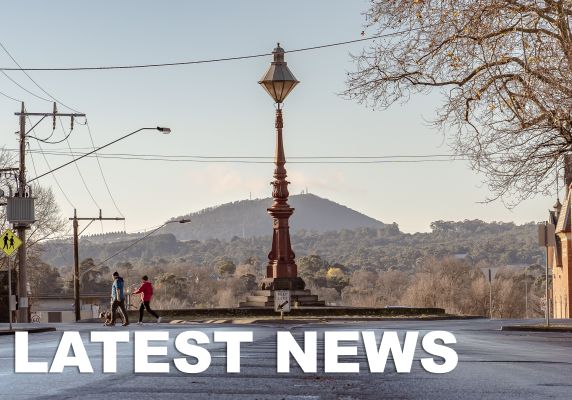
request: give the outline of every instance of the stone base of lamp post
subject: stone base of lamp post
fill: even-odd
[[[260,288],[262,290],[305,290],[305,284],[304,280],[300,277],[275,277],[273,278],[266,278],[261,281]]]
[[[260,289],[255,291],[250,295],[246,296],[245,301],[239,303],[240,308],[274,308],[274,291],[279,290],[289,290],[291,295],[292,308],[303,307],[325,307],[325,302],[318,299],[318,295],[313,295],[310,290],[305,289],[305,283],[303,279],[299,277],[275,277],[263,279],[260,284]]]
[[[239,303],[239,308],[274,308],[274,290],[256,290],[250,295],[246,296],[245,301]],[[325,302],[318,299],[318,295],[313,295],[308,289],[300,290],[290,290],[292,308],[303,307],[325,307]]]

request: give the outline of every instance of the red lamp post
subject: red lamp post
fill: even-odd
[[[273,187],[272,194],[274,202],[267,210],[273,220],[273,231],[272,248],[268,256],[267,272],[266,277],[262,282],[261,289],[266,290],[303,290],[305,286],[303,279],[297,276],[297,266],[295,262],[295,255],[291,247],[288,221],[294,210],[288,203],[288,183],[286,170],[284,166],[286,162],[283,144],[282,130],[283,126],[282,109],[282,103],[287,96],[299,82],[289,69],[284,59],[284,51],[279,44],[273,51],[274,60],[267,71],[259,82],[276,103],[276,118],[275,122],[276,136],[274,180],[270,183]]]

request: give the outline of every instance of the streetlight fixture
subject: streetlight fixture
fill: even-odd
[[[74,286],[77,288],[74,292],[74,307],[76,311],[76,323],[80,318],[79,314],[80,306],[80,294],[79,289],[80,287],[79,282],[82,277],[88,272],[98,267],[103,265],[112,258],[127,250],[148,237],[161,229],[165,226],[172,223],[179,223],[183,224],[191,222],[191,219],[182,219],[178,220],[171,220],[166,222],[132,243],[116,252],[101,262],[91,267],[86,270],[79,273],[79,269],[74,270]]]
[[[297,276],[297,266],[295,262],[295,255],[291,247],[288,221],[294,210],[288,203],[288,183],[286,170],[284,166],[286,162],[283,144],[282,133],[283,124],[281,104],[299,82],[294,76],[284,60],[284,50],[279,44],[272,52],[274,59],[267,71],[263,76],[259,83],[272,98],[277,105],[275,122],[276,136],[274,181],[270,183],[273,187],[272,194],[274,200],[272,206],[266,210],[273,219],[273,231],[272,248],[269,254],[266,277],[260,286],[264,290],[302,290],[306,287],[303,279]]]
[[[489,292],[489,317],[491,321],[493,318],[492,297],[492,280],[493,280],[496,273],[497,268],[485,267],[481,267],[480,269],[485,277],[486,278],[488,272]]]
[[[97,148],[74,159],[40,175],[39,175],[28,181],[29,183],[54,172],[81,159],[86,157],[103,149],[107,147],[131,136],[141,131],[146,130],[156,130],[164,134],[168,134],[171,133],[171,129],[166,127],[146,127],[138,129],[119,138],[102,146]]]
[[[80,309],[80,282],[78,248],[78,239],[79,233],[77,235],[78,219],[74,209],[74,218],[72,218],[74,226],[74,272],[73,276],[74,290],[74,311],[76,322],[80,319],[81,310]],[[94,153],[144,130],[156,130],[167,135],[171,132],[170,128],[156,126],[158,127],[145,127],[138,129],[108,143],[78,157],[55,168],[35,177],[27,182],[28,184],[42,177],[52,173]],[[108,219],[120,220],[124,218],[102,218],[100,209],[100,214],[99,218],[81,218],[93,221],[97,219],[101,220]]]

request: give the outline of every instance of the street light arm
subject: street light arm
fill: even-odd
[[[104,264],[112,258],[116,256],[140,242],[161,229],[165,226],[171,223],[183,223],[181,224],[187,223],[192,221],[189,219],[183,219],[177,220],[168,221],[153,230],[142,237],[138,239],[129,245],[121,249],[101,262],[86,270],[80,273],[79,276],[80,278],[86,273]]]
[[[54,172],[79,160],[105,148],[120,141],[129,137],[141,131],[146,130],[157,130],[164,133],[169,133],[171,129],[160,127],[145,127],[136,130],[102,146],[82,155],[79,157],[75,158],[70,161],[42,174],[37,176],[32,179],[27,181],[28,184],[38,179]]]

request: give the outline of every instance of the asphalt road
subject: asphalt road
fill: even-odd
[[[152,362],[171,361],[170,374],[133,374],[133,343],[119,344],[118,349],[118,373],[102,374],[102,344],[89,342],[90,331],[108,329],[127,330],[121,327],[105,328],[98,324],[58,325],[59,330],[79,330],[95,372],[91,374],[81,374],[74,368],[66,368],[62,374],[14,374],[14,336],[0,336],[0,400],[39,399],[126,399],[192,399],[196,398],[235,399],[474,399],[572,399],[572,333],[552,333],[502,332],[498,329],[505,321],[469,320],[450,321],[389,321],[291,325],[262,324],[247,325],[190,324],[186,325],[151,324],[140,327],[130,326],[129,332],[140,330],[169,330],[171,343],[178,333],[187,330],[200,330],[211,337],[214,330],[249,330],[254,332],[254,342],[242,345],[241,374],[226,374],[226,346],[219,343],[207,345],[212,357],[212,364],[205,372],[194,375],[183,374],[174,367],[172,359],[181,356],[170,342],[169,355],[152,357]],[[363,347],[358,344],[358,356],[343,356],[340,361],[360,361],[360,374],[323,373],[323,330],[374,330],[379,334],[384,330],[396,330],[401,338],[407,330],[419,330],[421,335],[432,330],[448,330],[456,336],[457,344],[452,346],[459,355],[459,363],[454,371],[444,375],[430,374],[421,367],[419,359],[426,356],[418,344],[411,374],[398,374],[390,361],[382,374],[370,374]],[[277,374],[276,369],[276,334],[277,330],[289,330],[299,341],[306,330],[318,331],[318,373],[304,374],[292,359],[290,374]],[[52,361],[62,332],[30,334],[29,351],[31,361]]]

